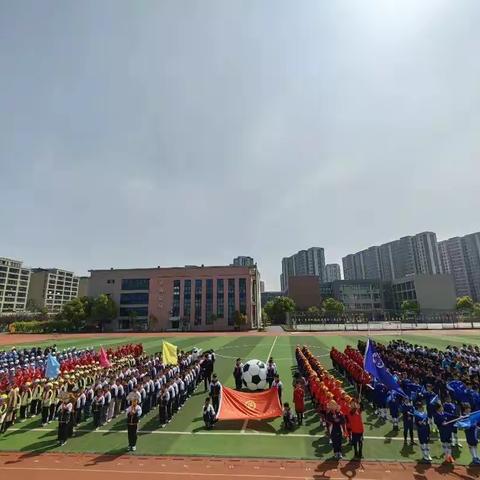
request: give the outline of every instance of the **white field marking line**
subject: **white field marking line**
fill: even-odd
[[[237,356],[229,356],[221,355],[216,353],[216,356],[221,358],[228,359],[235,359],[239,357]],[[276,360],[292,360],[292,357],[276,357]],[[322,356],[327,356],[330,354],[326,354]],[[321,356],[323,355],[318,355]]]
[[[251,474],[229,473],[186,472],[174,471],[165,471],[161,470],[157,471],[131,470],[97,469],[85,467],[76,469],[72,468],[59,468],[37,467],[6,467],[0,466],[0,470],[11,471],[45,471],[68,472],[76,472],[83,471],[95,473],[106,473],[132,475],[158,475],[186,476],[190,477],[195,476],[217,477],[240,478],[261,478],[278,479],[280,478],[298,480],[307,480],[315,478],[317,476],[305,475],[299,476],[285,475]],[[329,475],[328,480],[345,480],[346,476],[338,477],[330,477]],[[375,480],[362,477],[362,480]]]
[[[265,363],[267,363],[269,358],[270,358],[271,355],[277,341],[278,337],[279,336],[276,336],[273,342],[270,350]]]
[[[241,432],[201,431],[196,432],[186,431],[176,431],[156,430],[152,431],[148,430],[138,430],[138,434],[181,435],[193,435],[234,436],[246,435],[247,436],[262,436],[284,438],[292,437],[305,438],[321,438],[320,435],[287,433],[287,434],[260,432],[253,430]],[[127,433],[127,430],[95,430],[79,429],[75,432],[88,433],[101,433],[106,434],[123,433],[121,434]],[[404,441],[403,437],[364,436],[364,439],[375,440]],[[23,430],[28,431],[45,432],[47,431],[52,432],[57,431],[57,429],[47,428],[34,428],[30,429],[10,428],[6,431],[18,431]]]

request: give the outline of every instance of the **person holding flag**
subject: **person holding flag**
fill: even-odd
[[[414,411],[413,416],[414,420],[417,430],[418,437],[423,459],[423,461],[430,463],[432,460],[430,453],[429,443],[430,439],[430,428],[428,414],[429,413],[425,412],[423,403],[420,401],[416,403],[416,408]]]
[[[388,391],[392,390],[404,397],[408,397],[407,396],[400,386],[398,382],[386,367],[378,352],[377,353],[373,343],[369,338],[366,348],[364,362],[364,370],[368,373],[376,380],[385,386]]]
[[[163,363],[166,365],[178,365],[178,350],[177,346],[163,340],[162,345],[162,355]]]
[[[452,455],[452,446],[451,442],[452,436],[453,424],[451,421],[451,415],[445,412],[441,403],[436,406],[436,411],[434,416],[434,420],[439,432],[440,440],[442,444],[442,448],[444,452],[444,463],[454,463],[454,459]]]
[[[455,422],[454,426],[464,430],[466,439],[472,458],[472,463],[476,465],[480,465],[480,459],[478,455],[478,430],[480,427],[480,410],[472,413],[470,404],[464,402],[463,407],[463,416],[459,421]]]

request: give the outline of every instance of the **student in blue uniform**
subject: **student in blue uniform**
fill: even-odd
[[[453,463],[454,461],[452,454],[452,450],[451,439],[452,435],[453,423],[447,423],[452,419],[450,414],[446,413],[443,408],[443,405],[439,404],[436,407],[436,409],[434,417],[434,421],[438,429],[441,443],[444,454],[444,463]]]
[[[450,416],[450,420],[460,417],[459,409],[458,409],[456,404],[452,401],[448,393],[445,397],[445,400],[443,404],[444,411]],[[452,440],[451,438],[452,447],[457,447],[461,448],[462,446],[458,440],[458,429],[452,423]]]
[[[433,385],[429,383],[426,386],[426,390],[421,394],[425,400],[426,404],[426,409],[431,430],[437,430],[434,426],[433,418],[435,413],[435,407],[438,402],[438,396],[433,389]]]
[[[432,460],[430,453],[429,443],[430,439],[430,427],[429,423],[428,414],[425,410],[423,403],[419,401],[416,404],[416,409],[414,412],[414,422],[417,429],[418,438],[422,454],[423,461],[427,462],[431,462]]]
[[[396,391],[391,391],[387,398],[387,403],[389,410],[390,416],[394,430],[399,430],[400,401],[400,395],[395,392]]]
[[[464,428],[466,440],[472,457],[472,463],[476,465],[480,465],[480,460],[477,449],[478,445],[478,430],[480,427],[480,423],[476,422],[473,422],[470,427]],[[471,411],[471,407],[469,403],[464,403],[462,407],[464,416],[470,415]]]
[[[388,391],[386,387],[381,382],[376,382],[374,388],[373,397],[375,406],[379,416],[383,421],[387,420],[387,401]]]
[[[402,414],[403,426],[404,444],[407,444],[407,437],[410,436],[410,445],[415,445],[413,429],[414,425],[414,408],[412,403],[410,399],[402,397],[401,401],[401,405],[400,409]]]

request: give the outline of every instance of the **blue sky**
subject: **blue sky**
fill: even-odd
[[[84,274],[90,268],[229,263],[235,255],[254,255],[269,289],[278,288],[282,257],[311,246],[324,246],[328,262],[340,262],[343,255],[405,235],[425,230],[436,231],[440,239],[479,230],[480,116],[480,2],[473,0],[260,1],[122,1],[48,1],[0,0],[0,256],[22,259],[30,266],[59,266]]]

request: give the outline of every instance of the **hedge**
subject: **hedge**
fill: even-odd
[[[9,329],[10,333],[41,333],[64,332],[70,332],[78,330],[72,326],[71,322],[64,320],[49,320],[47,321],[40,321],[18,322],[14,322],[9,325]]]

